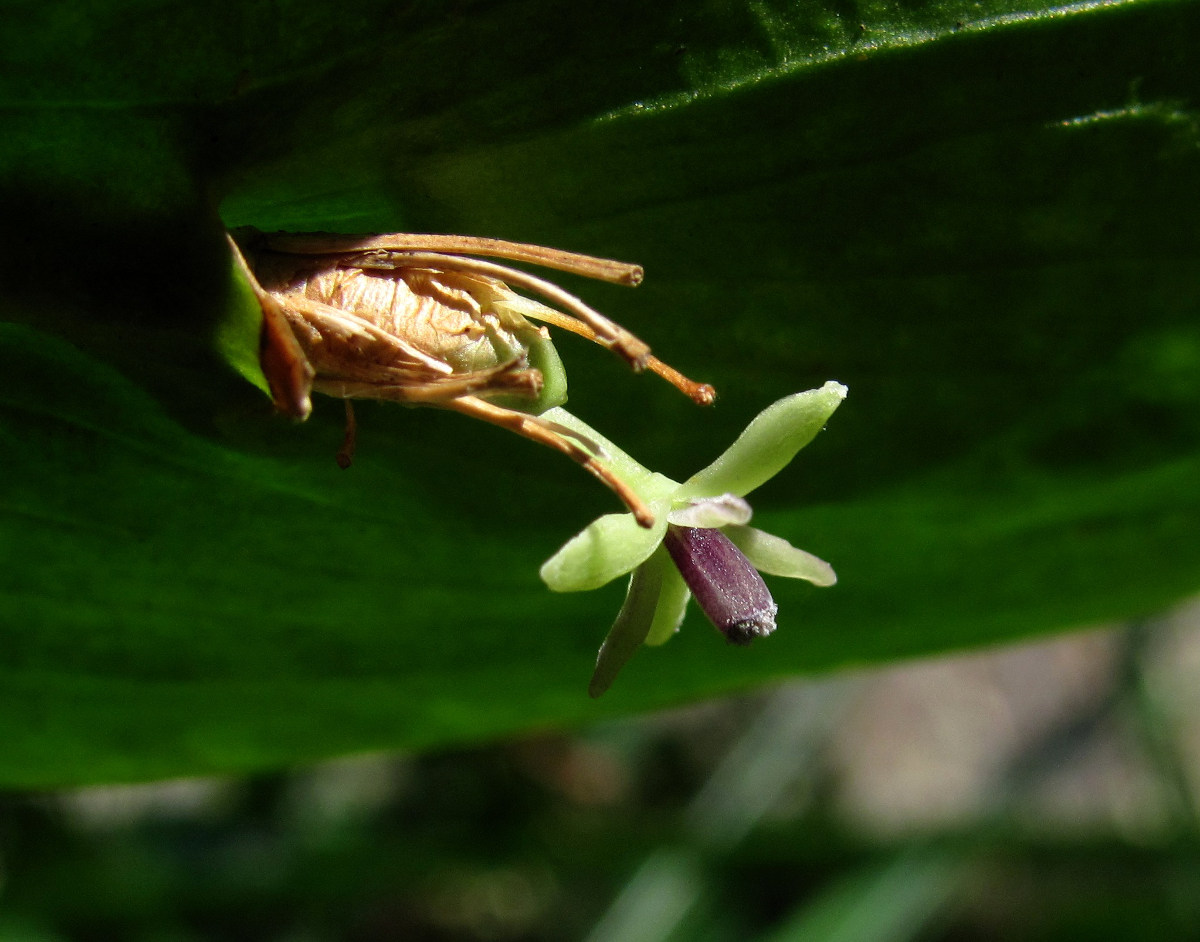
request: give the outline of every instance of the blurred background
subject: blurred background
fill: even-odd
[[[1190,939],[1200,937],[1200,686],[1200,602],[1157,619],[1082,632],[1035,644],[830,676],[636,719],[441,754],[356,756],[286,773],[246,779],[200,779],[25,795],[8,791],[0,800],[0,941],[49,940],[559,940],[775,939],[779,940]]]

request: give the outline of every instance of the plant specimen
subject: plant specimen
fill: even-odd
[[[731,446],[711,464],[681,483],[647,469],[564,409],[554,409],[546,416],[594,443],[613,472],[635,490],[656,521],[646,529],[630,514],[602,515],[564,545],[541,569],[542,578],[553,591],[591,590],[629,573],[630,581],[625,602],[600,652],[588,692],[599,697],[641,644],[662,644],[680,627],[690,596],[731,643],[746,644],[775,630],[776,606],[758,573],[806,580],[821,587],[834,584],[837,578],[829,564],[778,537],[748,526],[752,511],[744,496],[784,469],[800,449],[811,442],[846,396],[846,386],[830,381],[822,387],[786,397],[759,413]]]

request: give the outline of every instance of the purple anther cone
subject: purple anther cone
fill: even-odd
[[[721,530],[669,525],[664,544],[697,602],[710,620],[732,644],[747,645],[756,638],[768,635],[776,629],[775,618],[778,608],[758,571]]]

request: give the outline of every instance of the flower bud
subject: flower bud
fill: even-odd
[[[731,644],[745,645],[774,631],[777,606],[759,573],[746,557],[720,529],[687,527],[672,524],[668,527],[665,544],[672,559],[701,608],[716,628],[722,632]]]

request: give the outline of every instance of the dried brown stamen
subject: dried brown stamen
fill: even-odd
[[[568,311],[592,332],[589,338],[621,355],[636,372],[646,368],[651,348],[633,334],[587,305],[580,299],[550,282],[525,272],[483,260],[453,255],[419,252],[371,252],[348,259],[340,263],[344,267],[376,268],[388,270],[405,267],[421,268],[432,270],[468,272],[496,279],[508,285],[520,287],[539,294]]]
[[[405,252],[431,252],[450,255],[479,255],[529,263],[594,279],[634,287],[642,281],[644,273],[640,265],[596,257],[543,246],[473,236],[399,233],[373,236],[355,236],[315,233],[275,233],[263,235],[264,243],[273,250],[296,255],[339,255],[376,250],[391,250]]]
[[[653,527],[655,517],[650,509],[632,488],[572,437],[568,437],[557,430],[557,426],[538,417],[503,408],[476,397],[460,397],[445,403],[446,407],[513,431],[523,436],[560,451],[578,463],[609,487],[626,506],[642,527]]]
[[[712,385],[694,382],[677,370],[650,354],[645,359],[645,368],[666,380],[698,404],[703,405],[710,405],[715,401],[716,391]],[[592,330],[579,320],[562,315],[558,312],[553,311],[540,318],[547,323],[597,342],[597,338]]]

